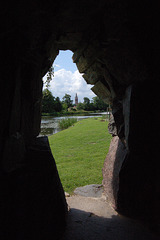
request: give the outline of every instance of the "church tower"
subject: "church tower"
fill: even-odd
[[[77,107],[78,103],[78,97],[76,92],[75,100],[75,104]]]

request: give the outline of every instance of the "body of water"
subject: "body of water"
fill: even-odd
[[[108,113],[106,112],[102,112],[100,113],[92,113],[87,115],[81,116],[77,115],[71,116],[53,117],[49,116],[43,116],[41,119],[41,131],[39,136],[44,136],[44,135],[48,136],[56,133],[60,131],[61,131],[61,130],[58,125],[58,123],[61,119],[70,118],[77,118],[78,122],[79,121],[83,119],[97,117],[101,117],[102,115],[106,115],[107,118]]]

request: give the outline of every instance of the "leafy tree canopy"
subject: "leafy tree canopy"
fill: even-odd
[[[55,98],[52,94],[51,91],[50,91],[47,89],[46,88],[43,92],[42,103],[42,112],[47,113],[60,112],[62,109],[62,105],[60,100],[59,97]]]
[[[90,99],[86,97],[84,97],[84,102],[83,103],[88,105],[89,103],[90,105]]]
[[[95,109],[98,110],[106,110],[108,106],[108,104],[104,103],[104,101],[97,96],[92,98],[93,100],[93,104]]]
[[[62,99],[64,104],[65,103],[67,106],[67,108],[72,107],[73,103],[73,100],[71,100],[71,96],[69,94],[65,94],[65,95]]]
[[[83,110],[84,108],[84,104],[80,102],[79,104],[78,102],[77,109],[78,110]]]
[[[44,82],[45,85],[46,83],[46,85],[47,90],[50,86],[50,81],[51,83],[53,76],[54,78],[54,70],[53,66],[51,66],[48,71],[46,75],[46,80],[42,82]]]

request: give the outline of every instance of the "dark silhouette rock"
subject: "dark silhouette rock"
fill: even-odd
[[[37,139],[28,149],[26,157],[26,165],[15,170],[9,173],[0,175],[1,183],[0,187],[1,197],[0,211],[1,213],[1,239],[14,239],[18,240],[22,239],[26,240],[39,239],[54,239],[59,239],[64,230],[66,223],[67,206],[63,190],[54,160],[51,154],[47,137],[42,137]]]
[[[0,67],[1,79],[0,110],[1,114],[0,123],[0,172],[1,206],[0,222],[5,232],[20,239],[25,239],[24,234],[28,231],[35,232],[35,239],[55,230],[55,235],[62,231],[56,226],[60,223],[63,227],[66,206],[59,194],[61,191],[60,182],[57,178],[57,171],[50,152],[32,149],[31,148],[33,142],[35,142],[40,130],[42,90],[42,77],[47,73],[60,50],[73,50],[73,61],[74,61],[87,82],[94,85],[92,89],[95,93],[111,106],[114,117],[117,133],[127,150],[127,155],[119,173],[118,195],[114,197],[117,202],[117,210],[122,214],[151,222],[159,223],[160,206],[159,141],[160,137],[159,124],[160,107],[159,102],[159,68],[160,50],[159,46],[160,38],[159,26],[160,18],[158,11],[159,7],[151,1],[119,1],[115,0],[85,1],[62,0],[58,1],[17,1],[5,0],[1,9],[1,24],[0,43],[1,61]],[[56,228],[51,224],[46,225],[46,221],[55,223]],[[116,164],[121,165],[121,157]],[[31,198],[36,204],[32,205]],[[9,226],[11,231],[6,230]],[[45,200],[42,196],[46,196]]]

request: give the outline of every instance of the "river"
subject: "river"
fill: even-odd
[[[71,116],[53,117],[49,116],[43,116],[41,119],[41,131],[39,136],[45,136],[43,135],[48,136],[56,133],[62,130],[59,128],[58,123],[61,119],[70,118],[77,118],[78,122],[79,121],[83,119],[97,117],[101,117],[102,115],[106,115],[106,118],[108,113],[106,112],[102,112],[98,113],[92,113],[87,115],[81,116],[77,115]]]

